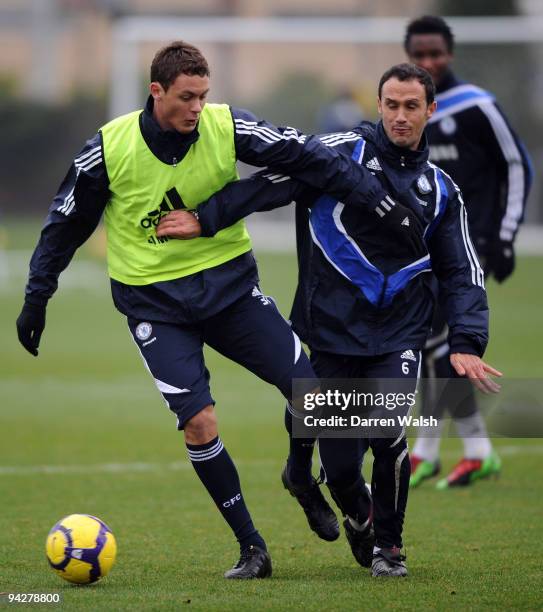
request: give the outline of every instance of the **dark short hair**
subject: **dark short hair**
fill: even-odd
[[[424,69],[413,64],[407,63],[403,63],[391,67],[383,74],[379,82],[378,89],[378,95],[380,100],[383,86],[388,80],[395,78],[402,82],[407,81],[416,80],[424,87],[426,99],[428,105],[434,101],[435,95],[435,87],[431,75]]]
[[[454,48],[454,36],[450,28],[443,18],[437,16],[425,15],[410,22],[407,27],[404,40],[404,48],[407,53],[410,40],[413,35],[436,34],[441,35],[444,39],[449,53],[452,53]]]
[[[210,72],[208,64],[205,58],[199,50],[194,46],[183,41],[176,41],[162,48],[156,54],[151,64],[150,77],[152,82],[159,82],[166,91],[180,74],[193,75],[197,75],[203,77],[210,76]]]

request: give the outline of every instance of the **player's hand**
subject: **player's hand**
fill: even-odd
[[[38,349],[42,333],[45,327],[46,317],[46,305],[41,306],[32,304],[25,302],[21,312],[16,322],[18,337],[20,342],[26,350],[35,356],[38,356]]]
[[[500,241],[497,242],[488,258],[488,267],[491,272],[497,281],[500,283],[507,279],[512,273],[514,271],[515,263],[515,257],[514,248],[512,242]]]
[[[498,393],[502,387],[487,375],[490,374],[494,376],[501,377],[502,373],[483,361],[477,355],[458,353],[454,353],[450,355],[450,363],[458,375],[467,377],[472,383],[477,388],[484,393]]]
[[[400,243],[408,248],[410,253],[417,259],[423,256],[427,253],[427,249],[423,239],[424,228],[414,212],[405,206],[397,202],[387,195],[374,210],[380,220],[382,225],[387,231],[395,236]]]
[[[197,216],[192,212],[185,210],[174,210],[163,217],[157,226],[156,233],[157,237],[166,237],[186,240],[199,237],[201,234],[201,227]]]

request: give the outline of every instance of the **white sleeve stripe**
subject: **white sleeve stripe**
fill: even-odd
[[[469,225],[468,221],[467,212],[464,206],[462,205],[463,210],[463,214],[465,233],[468,246],[470,252],[476,269],[477,279],[477,285],[484,287],[484,274],[479,262],[477,254],[473,246],[470,235],[469,229]]]
[[[302,136],[296,129],[291,127],[287,127],[284,131],[283,134],[286,135],[295,135],[296,137],[300,137]]]
[[[102,159],[102,154],[98,151],[83,162],[75,162],[75,166],[78,168],[84,169],[91,163],[97,159],[100,160]]]
[[[460,189],[448,174],[434,164],[428,163],[434,170],[435,183],[436,187],[436,208],[434,218],[439,212],[439,205],[441,194],[439,183],[437,180],[437,172],[438,170],[451,181],[456,192],[460,203],[460,218],[462,237],[472,272],[472,283],[481,286],[484,290],[484,273],[482,269],[477,255],[472,243],[468,227],[467,213]]]
[[[487,117],[508,164],[508,187],[506,207],[500,230],[500,238],[507,240],[511,239],[513,233],[517,230],[523,209],[525,183],[524,170],[522,163],[522,157],[513,137],[503,117],[494,105],[486,104],[479,107]]]
[[[484,272],[482,267],[479,261],[479,258],[475,248],[474,247],[471,239],[471,235],[469,229],[467,211],[463,203],[464,211],[465,223],[468,245],[474,258],[475,263],[477,270],[479,280],[479,284],[484,290],[485,286],[484,277]]]
[[[266,126],[258,125],[256,123],[250,124],[246,122],[238,124],[236,119],[236,133],[241,134],[251,134],[258,135],[257,132],[264,134],[276,141],[293,139],[300,140],[303,136],[298,133],[294,128],[288,127],[285,129],[283,133],[277,132]]]
[[[76,164],[83,161],[87,158],[99,151],[101,150],[101,145],[98,146],[83,154],[75,158],[74,161]]]
[[[66,217],[67,216],[71,213],[75,206],[75,198],[72,196],[70,204],[65,212]]]
[[[236,134],[243,134],[252,135],[258,137],[262,140],[269,143],[278,142],[282,140],[289,140],[294,139],[301,143],[305,142],[305,137],[297,134],[288,134],[280,135],[266,128],[258,127],[254,127],[251,129],[236,129]]]
[[[385,195],[385,199],[390,205],[392,207],[396,206],[396,204],[392,198],[387,194]]]
[[[496,135],[498,141],[502,149],[504,156],[507,161],[521,161],[521,156],[517,146],[511,133],[506,124],[504,119],[496,107],[491,104],[485,104],[480,106],[480,108],[487,117]]]
[[[235,131],[238,133],[243,130],[245,131],[248,130],[252,133],[258,132],[263,134],[275,141],[281,140],[281,135],[268,128],[261,126],[253,126],[249,128],[241,127]]]
[[[244,127],[242,126],[249,127],[253,127],[257,125],[257,121],[248,121],[238,118],[234,119],[234,121],[237,126]]]
[[[62,212],[64,208],[67,208],[68,204],[67,204],[71,197],[72,197],[74,190],[74,188],[72,188],[72,189],[65,198],[63,202],[57,209],[57,210]]]
[[[324,143],[326,146],[331,147],[335,147],[341,144],[343,144],[347,142],[351,142],[356,141],[361,139],[361,137],[359,136],[355,136],[353,137],[347,138],[337,141],[329,143]]]
[[[81,165],[80,170],[85,171],[87,171],[94,167],[102,162],[102,158],[100,157],[93,160],[92,159],[92,163],[87,164],[89,165],[82,166]]]
[[[461,203],[460,212],[460,218],[462,235],[466,252],[472,272],[472,283],[483,288],[484,288],[484,274],[479,262],[474,248],[471,242],[466,211],[463,203]]]
[[[320,139],[322,143],[328,146],[335,146],[342,143],[361,139],[361,136],[356,134],[346,135],[341,134],[326,140]]]
[[[74,201],[74,199],[72,193],[74,192],[71,192],[64,201],[62,205],[58,208],[56,209],[60,212],[63,212],[65,215],[70,214],[66,211],[71,210],[71,205]]]
[[[329,134],[322,137],[319,139],[323,142],[326,142],[330,140],[334,140],[338,139],[336,138],[357,136],[357,134],[351,131],[348,132],[338,133]]]
[[[460,216],[460,219],[462,236],[466,253],[470,265],[471,271],[472,282],[474,285],[478,284],[476,281],[476,277],[475,268],[472,260],[470,254],[468,246],[466,241],[464,221],[463,207],[461,207],[459,212]]]
[[[236,130],[236,133],[239,134],[252,135],[256,136],[265,142],[272,144],[273,143],[278,141],[276,139],[272,140],[263,136],[262,134],[251,131],[240,130]]]
[[[263,176],[273,183],[278,183],[283,182],[287,180],[291,180],[291,177],[287,175],[281,174],[264,174]]]
[[[72,212],[75,207],[75,202],[74,193],[78,178],[81,171],[86,171],[103,162],[101,151],[101,146],[94,149],[85,155],[75,159],[74,164],[76,168],[76,176],[74,185],[65,198],[63,202],[56,210],[67,216]],[[77,161],[83,158],[86,158],[85,161]]]

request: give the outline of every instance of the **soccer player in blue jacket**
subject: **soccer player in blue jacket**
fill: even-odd
[[[410,61],[430,72],[436,86],[437,110],[428,122],[426,133],[430,148],[430,159],[450,175],[461,189],[469,216],[471,236],[486,277],[494,277],[500,284],[511,275],[514,269],[514,241],[523,216],[532,177],[531,163],[524,148],[492,94],[472,84],[460,81],[451,70],[454,48],[453,33],[441,17],[425,16],[410,22],[405,37],[405,49]],[[452,414],[459,436],[463,439],[464,455],[448,476],[436,482],[438,490],[470,483],[499,472],[502,463],[493,449],[482,417],[477,408],[475,397],[468,387],[462,409]],[[449,349],[447,338],[447,323],[442,309],[437,308],[431,331],[423,356],[423,372],[428,377],[446,378],[450,376]],[[420,432],[411,455],[412,469],[411,486],[417,486],[426,479],[437,475],[440,470],[439,452],[440,438],[433,431],[430,436]]]
[[[295,201],[299,278],[291,318],[293,329],[311,349],[311,362],[319,378],[403,379],[406,392],[415,390],[421,367],[421,352],[429,332],[434,306],[430,272],[436,274],[444,297],[451,349],[451,363],[459,377],[465,376],[483,391],[497,391],[498,387],[487,375],[499,373],[481,360],[488,340],[488,313],[483,274],[469,236],[466,213],[460,191],[448,175],[429,162],[424,127],[435,110],[433,82],[428,72],[407,63],[390,68],[380,80],[378,106],[383,120],[376,125],[364,123],[347,133],[322,135],[321,140],[349,155],[359,164],[371,170],[392,196],[408,201],[415,219],[404,219],[406,224],[419,223],[425,234],[425,247],[414,255],[380,230],[376,221],[361,208],[346,206],[340,201],[274,170],[262,171],[245,180],[230,184],[198,208],[194,215],[177,210],[161,220],[156,234],[180,238],[212,235],[252,212],[269,210]],[[410,466],[404,429],[389,438],[319,438],[322,475],[345,518],[344,527],[355,559],[363,566],[372,566],[373,576],[405,576],[408,572],[401,554],[403,522],[407,500]],[[331,509],[313,507],[311,465],[314,440],[291,437],[289,458],[282,477],[285,486],[304,507],[311,528],[323,539],[332,540],[340,536]],[[361,475],[362,458],[369,444],[374,456],[371,500]],[[286,424],[291,435],[296,412],[287,409]],[[380,207],[383,216],[393,203],[384,201]]]

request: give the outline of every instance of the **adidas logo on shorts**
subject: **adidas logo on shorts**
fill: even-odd
[[[400,358],[403,359],[414,361],[415,361],[416,363],[417,359],[413,351],[411,350],[407,350],[402,353]]]
[[[252,291],[252,297],[259,298],[263,305],[269,305],[271,302],[269,298],[263,294],[257,286],[255,286]]]

